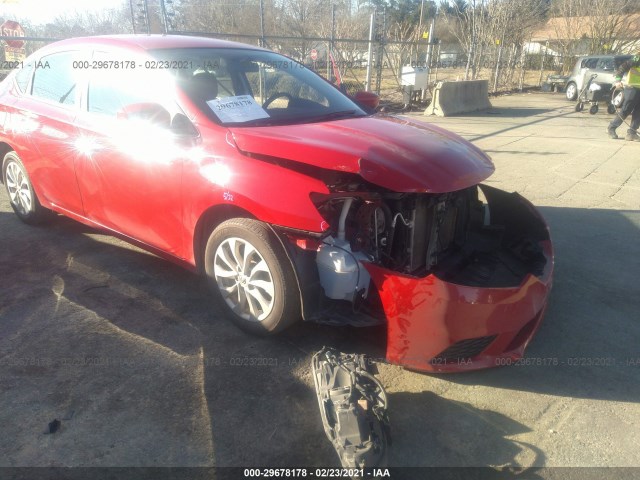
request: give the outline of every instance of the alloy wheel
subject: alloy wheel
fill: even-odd
[[[265,260],[255,247],[246,240],[235,237],[223,240],[216,250],[214,258],[214,273],[216,281],[224,300],[234,313],[247,320],[261,322],[270,314],[273,308],[275,298],[274,294],[275,290],[272,274]]]
[[[23,215],[27,215],[32,210],[33,200],[31,190],[29,186],[28,180],[24,172],[16,162],[10,162],[6,168],[6,185],[11,201]]]

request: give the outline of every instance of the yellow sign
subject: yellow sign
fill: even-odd
[[[423,40],[424,39],[428,39],[429,37],[429,33],[428,31],[424,31],[422,35]]]
[[[26,53],[24,48],[12,48],[7,46],[5,49],[5,62],[19,62],[24,61],[26,57]]]
[[[496,45],[500,45],[501,42],[500,39],[496,39],[495,42]]]

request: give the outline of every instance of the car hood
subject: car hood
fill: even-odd
[[[358,174],[369,182],[397,192],[426,192],[439,193],[459,190],[479,183],[493,173],[494,167],[489,157],[478,148],[462,138],[437,126],[394,116],[378,114],[374,116],[307,124],[259,127],[236,127],[230,128],[237,146],[241,152],[285,159],[321,168]]]

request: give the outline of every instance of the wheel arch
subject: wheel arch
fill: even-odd
[[[196,269],[198,273],[204,273],[204,252],[209,236],[217,226],[223,222],[232,218],[248,218],[255,219],[257,218],[248,211],[235,205],[225,204],[219,204],[211,207],[204,211],[200,216],[195,226],[193,238],[193,253]]]
[[[0,170],[2,167],[3,161],[6,154],[12,151],[15,151],[8,143],[0,141]],[[0,175],[0,184],[3,184],[3,175]]]
[[[248,218],[261,221],[260,219],[247,210],[235,205],[225,204],[213,206],[206,210],[199,218],[194,231],[193,241],[194,257],[196,270],[200,275],[205,273],[204,257],[205,249],[209,237],[215,228],[223,222],[233,218]],[[303,319],[307,318],[310,305],[308,295],[304,295],[303,291],[301,275],[301,269],[305,268],[305,259],[307,269],[309,262],[308,258],[301,260],[295,255],[294,248],[291,244],[284,239],[282,233],[272,225],[266,222],[264,222],[273,233],[280,245],[289,261],[295,277],[296,283],[300,297],[300,302],[301,312]]]

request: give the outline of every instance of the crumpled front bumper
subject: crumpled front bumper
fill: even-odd
[[[429,372],[454,372],[474,370],[510,364],[514,360],[522,357],[525,349],[540,325],[545,311],[552,282],[553,261],[553,248],[550,240],[539,242],[547,263],[541,276],[528,274],[518,286],[507,288],[487,288],[454,284],[431,275],[421,278],[400,274],[373,264],[365,264],[379,293],[388,326],[386,357],[389,362],[412,369]],[[529,202],[518,196],[521,206],[541,220],[539,213]]]

